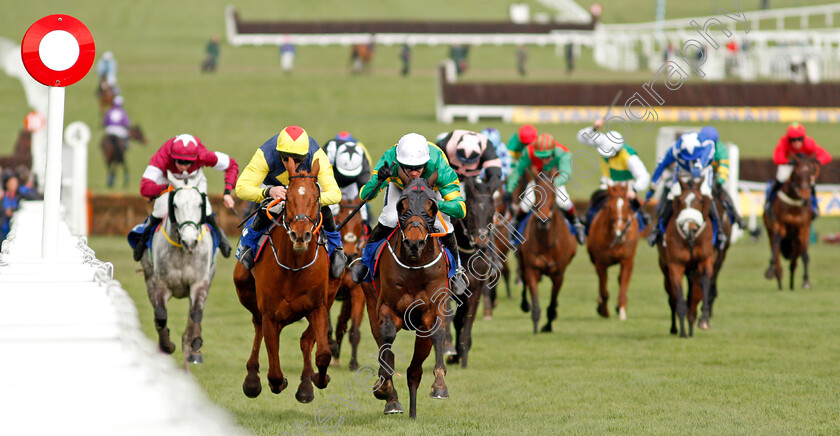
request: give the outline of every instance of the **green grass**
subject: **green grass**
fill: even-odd
[[[240,392],[253,333],[249,313],[239,305],[232,283],[232,260],[222,258],[208,299],[203,325],[205,365],[193,366],[191,371],[213,401],[232,413],[240,424],[258,434],[294,433],[294,422],[311,423],[314,435],[317,408],[332,403],[345,420],[337,434],[766,434],[831,434],[837,431],[840,366],[835,365],[840,346],[833,338],[840,327],[836,312],[836,278],[831,266],[840,260],[840,247],[820,244],[811,247],[813,290],[803,291],[799,274],[795,291],[780,291],[762,276],[768,253],[766,238],[754,244],[744,240],[733,247],[723,271],[711,329],[686,340],[669,335],[670,315],[653,249],[640,245],[629,294],[628,321],[604,320],[596,315],[597,278],[583,249],[570,264],[560,298],[555,333],[532,335],[530,315],[520,312],[517,286],[510,300],[503,296],[492,321],[476,321],[469,369],[449,365],[447,379],[451,399],[439,402],[428,398],[433,360],[427,359],[418,398],[418,420],[412,423],[406,415],[382,417],[384,403],[354,388],[359,404],[356,411],[330,400],[334,396],[348,398],[345,383],[354,381],[347,367],[349,344],[343,344],[342,366],[330,368],[332,383],[307,406],[293,399],[302,365],[298,341],[304,322],[287,327],[281,335],[280,361],[291,386],[278,397],[270,393],[264,379],[268,364],[263,350],[261,363],[264,391],[258,399],[248,399]],[[143,282],[123,238],[94,237],[89,241],[100,259],[114,262],[117,277],[136,301],[145,334],[157,340]],[[173,300],[169,306],[173,340],[182,332],[186,319],[186,302]],[[373,342],[366,319],[362,326],[360,364],[375,364]],[[395,383],[404,406],[409,407],[404,375],[408,362],[398,362]],[[395,347],[409,358],[413,350],[411,333],[400,332]],[[549,282],[545,279],[541,287],[542,320],[548,302]],[[817,226],[822,232],[837,230],[838,220],[824,219]],[[611,270],[611,308],[615,305],[617,271]],[[180,350],[172,358],[180,362]]]

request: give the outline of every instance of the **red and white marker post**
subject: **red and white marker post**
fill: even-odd
[[[84,24],[72,16],[61,14],[45,16],[34,23],[26,32],[21,43],[21,52],[23,63],[28,73],[37,81],[49,87],[47,123],[47,151],[45,171],[44,207],[42,241],[42,258],[56,257],[58,245],[59,211],[60,206],[62,137],[64,114],[65,87],[76,83],[86,75],[92,66],[95,56],[95,47],[92,35]]]

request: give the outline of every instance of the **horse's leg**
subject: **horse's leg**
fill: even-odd
[[[811,285],[809,279],[809,257],[808,250],[809,246],[807,238],[802,247],[801,254],[803,265],[803,274],[804,272],[803,281],[803,289],[810,289]],[[810,233],[810,227],[809,230]]]
[[[619,315],[619,319],[623,321],[627,319],[626,309],[627,307],[627,294],[634,266],[634,259],[632,255],[620,261],[619,290],[619,294],[617,310]]]
[[[595,265],[599,280],[599,291],[598,304],[596,310],[599,315],[605,318],[609,318],[609,312],[607,306],[607,302],[609,297],[608,286],[608,266],[605,262],[596,260]]]
[[[479,295],[472,295],[467,301],[466,316],[463,327],[461,330],[459,342],[459,350],[461,357],[461,364],[462,368],[466,368],[467,366],[468,355],[471,347],[471,332],[476,316],[479,303]],[[480,286],[485,289],[490,289],[486,281],[480,281]]]
[[[352,350],[352,355],[349,367],[350,371],[355,371],[359,368],[357,357],[357,353],[361,335],[360,328],[365,308],[365,296],[360,286],[356,286],[350,291],[351,307],[351,325],[349,333],[349,339]]]
[[[672,296],[675,300],[676,311],[679,319],[679,331],[680,337],[686,337],[685,326],[685,320],[687,313],[687,302],[683,296],[682,285],[683,278],[685,271],[684,266],[680,264],[675,264],[673,263],[669,265],[669,277],[671,284],[671,290]]]
[[[526,313],[530,311],[531,307],[528,301],[526,296],[528,291],[527,282],[523,280],[522,283],[522,293],[521,310]]]
[[[507,297],[508,299],[512,298],[511,292],[510,277],[510,269],[505,261],[502,261],[502,275],[503,275],[506,288]]]
[[[702,311],[700,319],[698,323],[698,329],[707,330],[710,328],[709,322],[711,315],[711,279],[714,269],[714,257],[712,257],[705,262],[705,267],[701,268],[699,280],[699,284],[700,292],[702,292]]]
[[[165,353],[172,354],[176,348],[175,344],[171,342],[170,336],[170,332],[167,326],[168,318],[166,304],[171,297],[171,292],[156,279],[152,279],[147,282],[148,295],[154,310],[154,318],[156,330],[159,336],[159,349]]]
[[[107,185],[109,188],[113,187],[115,180],[115,171],[116,171],[114,163],[108,163],[108,172]]]
[[[526,270],[525,281],[530,291],[532,305],[531,309],[532,313],[533,329],[533,333],[536,334],[540,331],[538,326],[541,314],[539,304],[538,285],[540,276],[540,272],[534,269]]]
[[[279,335],[284,325],[280,323],[271,316],[263,316],[263,332],[265,345],[269,363],[269,368],[267,377],[270,389],[272,393],[278,394],[284,390],[288,385],[288,381],[284,376],[281,369],[279,359]],[[263,314],[266,315],[274,315],[272,314]]]
[[[790,275],[789,280],[789,289],[794,291],[795,272],[798,260],[799,254],[799,248],[795,247],[792,251],[791,256],[789,260],[789,271]],[[799,243],[794,242],[795,245]]]
[[[542,332],[552,332],[552,322],[556,319],[557,315],[558,296],[561,289],[564,278],[564,271],[561,271],[551,278],[552,282],[552,290],[550,302],[547,311],[547,322],[542,329]]]
[[[328,313],[325,303],[315,310],[310,316],[314,323],[314,331],[316,342],[316,355],[315,362],[319,372],[313,378],[313,382],[318,389],[322,389],[326,388],[331,378],[326,374],[332,357],[328,345],[327,338]]]
[[[204,280],[191,286],[190,295],[190,309],[187,323],[187,327],[182,338],[182,349],[184,353],[184,361],[185,369],[187,369],[189,364],[199,364],[203,363],[203,357],[200,350],[203,343],[201,326],[206,300],[209,290],[210,284],[209,280]]]
[[[311,361],[311,353],[315,340],[315,334],[312,319],[308,317],[309,325],[304,331],[300,339],[300,347],[303,358],[303,369],[301,375],[301,382],[295,394],[295,398],[302,403],[308,403],[314,400],[314,391],[312,383],[313,374],[314,374]]]
[[[365,299],[365,304],[368,315],[368,318],[372,335],[376,343],[377,348],[382,346],[380,335],[380,322],[378,317],[377,304],[378,298],[370,284],[365,283],[360,285],[363,291]]]
[[[777,278],[778,288],[780,291],[782,287],[781,280],[781,266],[779,257],[780,253],[781,236],[778,232],[774,232],[771,242],[772,250],[771,255],[770,264],[764,276],[768,279]]]
[[[255,333],[250,356],[246,364],[247,374],[242,386],[244,394],[251,398],[257,397],[261,392],[261,384],[259,376],[259,355],[261,344],[263,340],[262,316],[257,304],[254,278],[251,274],[242,264],[237,262],[234,268],[234,282],[237,294],[241,304],[252,314],[252,321]]]
[[[128,167],[125,161],[124,160],[121,164],[123,171],[124,187],[128,187],[129,185],[129,181],[130,177]]]
[[[464,304],[458,304],[455,313],[452,318],[452,323],[454,324],[455,332],[455,338],[456,354],[447,356],[446,362],[452,364],[459,363],[464,354],[463,350],[462,337],[463,329],[467,315],[467,309]],[[469,289],[471,294],[470,299],[477,296],[473,289]],[[471,280],[470,286],[471,288],[473,284]]]
[[[407,372],[407,380],[410,398],[410,419],[416,419],[416,406],[417,390],[421,380],[423,371],[422,364],[428,356],[432,347],[433,342],[430,337],[417,335],[415,339],[415,344],[413,357]],[[442,337],[444,335],[440,328],[432,335],[440,333]],[[433,384],[431,397],[435,398],[434,393],[435,389]],[[438,351],[437,355],[439,359],[441,355]]]
[[[341,308],[335,327],[335,338],[334,342],[330,337],[330,349],[333,359],[332,365],[339,366],[340,362],[339,360],[342,341],[344,336],[347,331],[347,324],[351,316],[352,301],[352,297],[348,297],[347,300],[342,301]]]
[[[381,384],[374,394],[377,398],[386,400],[386,405],[384,410],[384,414],[404,413],[402,407],[398,400],[398,396],[396,390],[393,385],[394,362],[393,343],[396,337],[396,326],[393,319],[393,315],[387,306],[381,305],[379,316],[380,324],[380,338],[382,342],[379,351],[379,358],[380,368],[379,372]],[[435,350],[442,356],[442,350]],[[438,329],[442,335],[443,333]]]
[[[483,301],[484,309],[484,313],[483,320],[492,320],[492,312],[495,302],[495,294],[494,289],[489,286],[482,286],[482,291],[481,298]]]
[[[452,328],[452,322],[453,318],[457,312],[451,310],[452,302],[452,298],[447,297],[447,301],[444,303],[446,308],[446,313],[450,313],[449,315],[445,315],[445,325],[444,327],[445,337],[444,350],[443,348],[444,355],[448,356],[457,355],[457,351],[453,343]]]
[[[439,328],[431,334],[431,344],[435,347],[436,355],[434,371],[435,379],[431,387],[430,397],[434,399],[445,399],[449,398],[448,389],[445,382],[446,369],[441,351],[444,343],[444,334]],[[429,353],[428,349],[424,352],[415,348],[412,364],[413,366],[417,360],[417,366],[421,366],[426,357]],[[428,330],[436,323],[432,321],[429,326],[424,327]],[[443,315],[438,311],[438,317]],[[420,380],[419,374],[417,380],[418,384]]]

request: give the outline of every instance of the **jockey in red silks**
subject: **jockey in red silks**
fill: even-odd
[[[140,191],[142,196],[155,200],[152,213],[148,219],[144,232],[134,248],[134,261],[140,260],[146,247],[146,243],[152,232],[168,213],[169,182],[167,178],[167,170],[176,178],[193,180],[201,193],[206,193],[206,179],[201,168],[208,167],[225,172],[225,186],[223,198],[224,205],[231,209],[235,204],[230,194],[235,185],[238,174],[238,163],[225,153],[209,151],[198,138],[188,134],[182,134],[167,140],[152,157],[142,177]],[[207,213],[206,221],[220,236],[220,252],[225,258],[230,256],[231,247],[215,218],[215,214]],[[208,198],[205,208],[208,212],[212,209]]]
[[[772,212],[771,206],[779,189],[790,177],[793,171],[793,166],[789,164],[794,154],[802,154],[816,158],[820,165],[825,165],[832,160],[831,155],[812,138],[806,135],[804,126],[798,123],[794,123],[787,127],[786,135],[781,137],[774,151],[773,160],[777,167],[776,178],[767,196],[765,206],[765,212]],[[811,189],[811,199],[812,209],[815,219],[819,214],[814,187],[815,180],[812,180]]]

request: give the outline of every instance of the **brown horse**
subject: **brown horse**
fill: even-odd
[[[107,81],[104,75],[100,79],[95,94],[99,103],[99,107],[100,115],[102,115],[113,105],[113,101],[116,95],[114,90]]]
[[[626,320],[627,293],[633,269],[639,234],[639,225],[635,213],[631,208],[627,181],[608,185],[605,195],[604,205],[593,217],[587,239],[587,247],[590,259],[594,266],[599,277],[599,293],[597,310],[598,314],[604,317],[609,317],[609,311],[607,305],[609,294],[607,287],[608,267],[616,264],[620,264],[618,304],[616,310],[621,320]]]
[[[331,342],[331,351],[337,365],[343,337],[347,330],[347,324],[350,320],[349,339],[352,349],[352,356],[348,367],[352,371],[358,370],[357,352],[361,334],[360,328],[365,308],[365,295],[361,286],[351,279],[350,270],[354,261],[360,258],[367,239],[365,234],[361,215],[357,214],[341,228],[344,251],[347,258],[347,266],[341,278],[337,292],[336,299],[342,301],[340,313],[336,325],[334,346]],[[340,210],[336,217],[336,222],[343,222],[357,206],[361,204],[361,200],[357,198],[353,200],[342,200],[340,204]]]
[[[681,337],[686,337],[685,328],[685,320],[687,314],[689,327],[688,336],[692,336],[699,302],[703,301],[702,313],[703,323],[708,324],[711,306],[709,302],[711,277],[713,276],[715,259],[714,240],[710,214],[711,200],[701,194],[700,187],[704,180],[700,179],[679,179],[682,194],[673,200],[673,216],[667,224],[665,235],[658,244],[659,264],[664,276],[665,290],[669,297],[672,324],[670,330],[671,334],[677,334],[676,319],[678,315],[680,325],[679,332]],[[688,277],[688,303],[682,293],[684,276]]]
[[[803,283],[803,288],[810,289],[808,269],[809,259],[808,249],[809,245],[810,228],[813,217],[811,211],[811,187],[818,176],[821,168],[819,162],[813,157],[798,154],[793,157],[793,172],[788,180],[779,188],[778,193],[771,207],[772,214],[765,214],[764,219],[770,242],[772,252],[769,266],[765,274],[766,279],[776,278],[778,285],[778,289],[782,289],[782,269],[779,254],[790,261],[790,289],[794,290],[794,275],[798,258],[802,257],[804,274]]]
[[[351,47],[351,70],[353,74],[365,73],[366,74],[370,72],[370,64],[374,55],[375,46],[372,44],[356,44]]]
[[[111,134],[103,136],[100,144],[108,172],[107,187],[113,187],[115,179],[116,171],[118,166],[122,166],[124,181],[124,186],[128,186],[129,180],[129,173],[128,168],[125,162],[125,156],[128,146],[128,139],[137,141],[144,145],[148,142],[147,141],[140,125],[132,125],[129,130],[129,136],[127,140]]]
[[[547,323],[542,327],[542,332],[552,332],[552,323],[556,318],[557,299],[562,285],[566,268],[576,253],[577,244],[562,214],[555,203],[555,195],[558,195],[548,175],[540,172],[533,190],[538,198],[532,209],[532,216],[527,223],[523,233],[524,241],[517,252],[523,285],[521,309],[525,312],[531,310],[534,334],[538,333],[538,327],[540,316],[538,285],[542,275],[548,275],[552,282],[552,291],[550,303],[547,312]],[[532,297],[530,306],[525,294],[529,290]]]
[[[713,192],[713,196],[721,221],[719,224],[719,231],[726,235],[727,241],[722,250],[716,250],[714,269],[710,284],[708,301],[709,307],[708,313],[710,319],[713,315],[713,305],[718,293],[717,280],[727,253],[731,243],[732,226],[733,224],[732,217],[727,213],[721,195],[725,195],[720,184],[715,183]],[[709,328],[709,320],[702,318],[698,322],[698,328],[705,330]]]
[[[498,266],[505,284],[507,298],[511,298],[510,275],[510,269],[507,264],[507,254],[513,246],[511,240],[510,232],[512,229],[513,214],[510,207],[502,199],[504,192],[504,185],[497,190],[494,197],[496,213],[494,216],[494,247],[497,254]],[[485,300],[485,320],[493,313]],[[497,294],[494,289],[493,295],[492,307],[496,307],[496,300]]]
[[[246,365],[248,373],[243,384],[243,392],[250,398],[258,396],[262,390],[259,375],[259,350],[264,337],[269,363],[268,380],[271,391],[277,395],[289,385],[281,370],[278,354],[280,333],[284,327],[305,317],[310,323],[299,340],[304,362],[301,381],[295,396],[299,402],[308,403],[314,399],[312,384],[323,390],[330,380],[327,371],[331,357],[327,343],[328,311],[335,296],[335,287],[328,282],[329,259],[316,240],[320,226],[319,205],[320,194],[317,182],[319,163],[315,160],[310,171],[297,171],[296,166],[290,158],[283,162],[289,175],[288,196],[278,216],[268,214],[273,223],[263,255],[258,258],[252,271],[248,271],[240,262],[234,268],[234,282],[241,304],[251,312],[255,333],[251,354]],[[311,360],[311,350],[317,340],[316,363],[319,372],[314,375]]]
[[[403,413],[396,390],[393,384],[394,360],[393,343],[399,329],[413,330],[416,336],[414,353],[407,374],[410,399],[410,418],[416,418],[416,395],[423,371],[422,364],[434,346],[436,358],[434,373],[435,377],[430,395],[434,399],[446,399],[449,395],[444,378],[446,371],[443,359],[444,327],[445,321],[444,304],[452,294],[448,288],[447,267],[441,245],[432,235],[435,217],[438,211],[433,189],[437,176],[436,170],[428,181],[421,178],[410,179],[401,168],[398,175],[404,184],[403,194],[398,203],[399,229],[384,243],[378,267],[374,273],[374,288],[368,285],[364,286],[372,332],[379,346],[380,378],[374,389],[375,398],[386,400],[385,414]]]
[[[457,307],[453,320],[456,336],[456,354],[449,356],[447,363],[460,363],[463,368],[467,368],[467,361],[472,342],[472,329],[480,299],[485,296],[485,315],[491,308],[490,295],[499,278],[496,256],[491,247],[493,243],[493,219],[495,211],[493,200],[493,193],[497,187],[498,183],[475,183],[474,178],[465,178],[463,182],[465,190],[467,216],[462,221],[461,230],[466,230],[467,235],[459,235],[458,247],[469,276],[468,286],[463,295],[452,297],[456,300]]]

